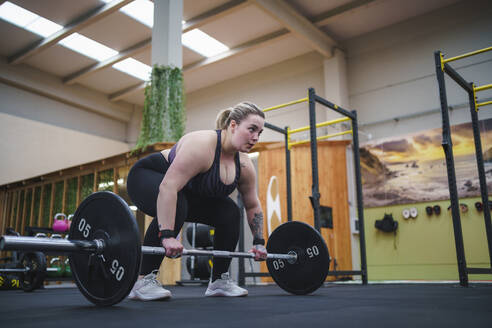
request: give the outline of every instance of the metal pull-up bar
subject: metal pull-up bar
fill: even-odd
[[[348,131],[344,131],[332,134],[321,136],[316,138],[317,141],[326,139],[330,138],[347,134],[351,134],[354,132],[351,130],[346,130]],[[312,140],[308,139],[304,139],[306,140],[296,141],[298,142],[289,143],[289,148],[292,146],[305,143],[308,143]]]
[[[487,84],[489,85],[485,85],[477,87],[476,88],[473,84],[473,92],[475,100],[475,110],[478,111],[479,107],[487,106],[488,105],[492,104],[492,101],[488,101],[479,103],[477,103],[477,99],[476,92],[492,89],[492,84]]]
[[[310,126],[306,126],[299,128],[290,130],[289,128],[288,133],[288,146],[289,150],[292,146],[296,145],[310,142],[312,140],[308,139],[302,140],[294,142],[290,142],[290,137],[292,134],[304,131],[310,130]],[[316,124],[316,128],[322,127],[350,120],[351,119],[347,117],[345,118],[341,118],[333,120],[323,122],[319,123]],[[317,141],[326,139],[338,136],[347,134],[352,133],[352,129],[348,131],[344,131],[328,135],[322,136],[316,138]]]
[[[309,88],[307,97],[271,107],[265,108],[261,111],[267,112],[287,107],[299,103],[308,102],[309,116],[309,126],[299,128],[291,130],[287,126],[283,129],[272,124],[265,122],[265,127],[277,132],[282,133],[285,137],[286,167],[287,210],[288,214],[288,220],[292,221],[291,190],[290,150],[292,145],[303,143],[311,143],[312,192],[311,198],[314,217],[314,225],[317,230],[321,232],[320,205],[320,199],[318,169],[317,140],[321,140],[341,135],[352,134],[353,150],[354,156],[355,178],[357,193],[357,210],[359,222],[361,269],[360,271],[350,271],[351,274],[360,274],[362,277],[362,283],[367,285],[367,265],[365,243],[364,222],[362,188],[358,134],[357,114],[355,110],[350,111],[330,102],[316,94],[314,88]],[[316,134],[317,128],[342,122],[351,120],[352,129],[350,130],[318,137]],[[316,123],[316,103],[333,110],[339,114],[346,117],[320,123]],[[298,141],[290,143],[290,134],[298,132],[305,131],[310,130],[310,139]],[[240,281],[244,282],[244,276],[257,276],[258,273],[244,273],[244,266],[240,263]]]
[[[299,103],[306,102],[310,99],[307,97],[305,98],[304,98],[286,103],[263,109],[263,112],[266,112],[282,108],[290,106]]]
[[[492,101],[488,101],[479,103],[477,103],[477,99],[476,92],[485,90],[492,89],[492,84],[485,85],[477,87],[473,86],[471,90],[459,83],[461,81],[465,81],[460,77],[447,65],[447,73],[461,85],[466,89],[464,90],[472,91],[475,99],[475,111],[478,111],[480,107],[491,105]],[[454,61],[469,57],[486,52],[492,51],[492,46],[457,56],[446,59],[445,60],[441,52],[440,54],[441,70],[444,71],[445,69],[445,64]]]
[[[487,101],[485,102],[477,103],[476,106],[477,108],[489,105],[492,105],[492,101]]]
[[[442,62],[443,64],[446,63],[454,61],[468,57],[478,54],[490,51],[492,51],[492,46],[490,47],[489,47],[471,52],[467,53],[461,55],[446,59],[443,59]]]
[[[492,89],[492,84],[475,87],[475,85],[467,81],[455,70],[447,63],[486,52],[492,51],[492,46],[447,59],[446,60],[440,51],[436,51],[434,55],[436,67],[436,74],[439,90],[442,118],[442,144],[445,155],[452,216],[458,268],[459,277],[461,286],[468,286],[468,274],[473,274],[492,273],[492,233],[491,214],[489,208],[487,184],[485,172],[482,147],[478,122],[478,111],[479,107],[492,104],[492,101],[477,103],[477,92],[489,89]],[[467,267],[463,240],[463,234],[459,206],[459,199],[453,151],[453,146],[451,140],[451,130],[445,84],[445,77],[444,72],[467,92],[469,97],[471,117],[471,122],[474,138],[475,154],[477,163],[481,198],[484,205],[484,219],[489,255],[490,268],[471,268]]]
[[[476,92],[485,90],[490,89],[492,89],[492,84],[487,84],[489,85],[486,85],[478,87],[474,87],[474,91]]]
[[[339,118],[341,119],[330,120],[332,121],[327,121],[316,124],[316,126],[317,128],[326,126],[342,122],[350,120],[350,118]],[[289,134],[291,134],[308,130],[310,129],[310,126],[306,126],[300,128],[289,130]]]
[[[300,132],[310,130],[310,126],[306,126],[290,130],[287,128],[287,141],[288,139],[287,146],[290,151],[292,146],[300,144],[307,143],[311,141],[310,139],[302,140],[290,143],[290,138],[291,134]],[[287,107],[296,104],[309,101],[309,97],[304,98],[292,101],[282,104],[263,109],[262,111],[266,112]],[[346,117],[328,121],[322,122],[316,124],[316,128],[322,127],[350,120],[350,117]],[[347,130],[349,131],[344,131],[328,135],[317,137],[316,140],[322,140],[342,135],[348,134],[352,134],[352,130]],[[335,108],[338,108],[338,105],[334,105]]]

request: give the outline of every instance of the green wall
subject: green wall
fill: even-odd
[[[364,213],[367,252],[368,274],[369,280],[459,280],[451,210],[446,210],[450,204],[450,200],[433,202],[382,207],[366,209]],[[468,205],[468,212],[460,214],[461,218],[466,259],[468,267],[490,267],[483,212],[478,212],[473,205],[481,198],[467,198],[459,201]],[[399,224],[396,234],[383,232],[375,228],[375,221],[383,218],[385,213],[392,213],[393,217]],[[404,219],[402,213],[403,209],[415,207],[419,210],[417,218]],[[441,205],[441,214],[428,216],[425,210],[426,206],[434,206]],[[473,274],[469,276],[469,280],[492,280],[492,275],[479,275]]]

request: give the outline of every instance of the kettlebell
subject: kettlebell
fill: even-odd
[[[66,232],[68,229],[68,223],[66,215],[62,213],[57,213],[54,218],[53,226],[52,227],[53,231],[58,232]],[[61,219],[59,219],[59,217],[64,217]]]

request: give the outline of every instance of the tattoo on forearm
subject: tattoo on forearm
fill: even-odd
[[[253,217],[250,221],[250,225],[252,233],[255,238],[262,238],[263,236],[263,213],[261,212],[257,212],[259,213],[255,213]]]

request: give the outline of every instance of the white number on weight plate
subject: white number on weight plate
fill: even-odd
[[[84,218],[82,218],[79,223],[78,228],[79,231],[82,232],[83,236],[86,238],[89,236],[91,228],[90,224],[88,224]]]
[[[319,255],[319,250],[317,246],[315,245],[314,245],[311,247],[306,249],[307,255],[308,253],[309,258],[312,258]]]
[[[120,282],[123,277],[125,272],[125,269],[121,266],[119,264],[118,260],[114,259],[116,260],[113,260],[110,271],[114,276],[115,274],[116,279]]]
[[[274,260],[273,262],[273,266],[275,270],[278,270],[285,267],[285,264],[282,259],[277,259],[279,260]]]

